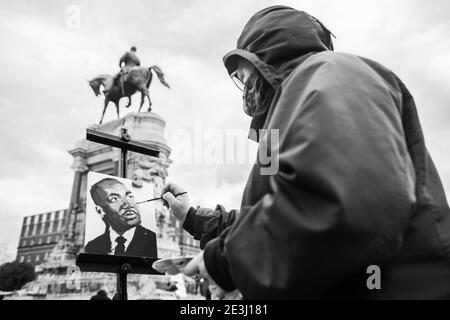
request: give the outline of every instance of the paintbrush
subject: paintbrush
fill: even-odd
[[[139,202],[137,202],[137,204],[141,204],[143,203],[150,202],[158,200],[163,200],[165,202],[167,201],[161,197],[156,197],[158,198],[154,198],[147,200]],[[181,192],[183,193],[175,194],[174,197],[175,197],[188,193],[186,192]]]

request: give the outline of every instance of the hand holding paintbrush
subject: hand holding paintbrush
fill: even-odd
[[[171,214],[173,214],[181,223],[183,225],[186,218],[188,212],[191,207],[188,195],[186,190],[175,184],[171,182],[169,182],[162,188],[161,192],[164,205],[170,209]]]

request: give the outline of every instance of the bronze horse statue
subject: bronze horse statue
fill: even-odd
[[[105,96],[103,113],[100,121],[100,125],[102,123],[107,106],[112,100],[116,107],[118,118],[119,116],[119,102],[122,97],[128,97],[127,109],[131,104],[131,96],[138,91],[141,93],[141,104],[140,102],[139,113],[145,101],[145,97],[148,97],[149,105],[148,111],[151,111],[152,102],[151,102],[148,89],[153,78],[152,70],[155,72],[158,78],[163,85],[170,89],[169,84],[165,81],[163,72],[161,70],[158,66],[153,66],[149,68],[136,66],[131,68],[127,74],[124,83],[124,94],[122,93],[122,89],[120,83],[120,79],[115,80],[113,76],[104,74],[98,76],[88,81],[90,86],[97,97],[101,94],[100,90],[103,85],[103,92]]]

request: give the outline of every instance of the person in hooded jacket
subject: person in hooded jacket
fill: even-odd
[[[334,52],[330,32],[322,23],[307,13],[283,6],[273,6],[260,11],[249,20],[237,42],[237,48],[224,57],[225,68],[244,90],[244,111],[252,117],[251,132],[258,133],[260,129],[278,130],[280,141],[268,143],[263,136],[253,134],[249,137],[270,146],[278,155],[278,171],[270,175],[262,174],[263,164],[259,160],[253,167],[243,194],[240,210],[227,211],[220,205],[214,209],[192,208],[187,195],[172,196],[185,190],[170,182],[163,189],[163,197],[168,201],[172,213],[183,223],[183,227],[197,239],[204,250],[185,267],[185,274],[205,277],[217,285],[219,294],[239,289],[245,299],[325,299],[329,298],[392,299],[450,299],[450,211],[438,173],[426,148],[413,97],[394,73],[376,62],[350,54]],[[381,279],[375,287],[369,285],[373,265],[379,267]]]

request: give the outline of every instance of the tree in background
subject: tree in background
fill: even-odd
[[[5,263],[0,266],[0,291],[11,291],[20,289],[23,285],[35,279],[35,274],[33,266],[26,263],[20,263],[15,261],[13,262]]]

